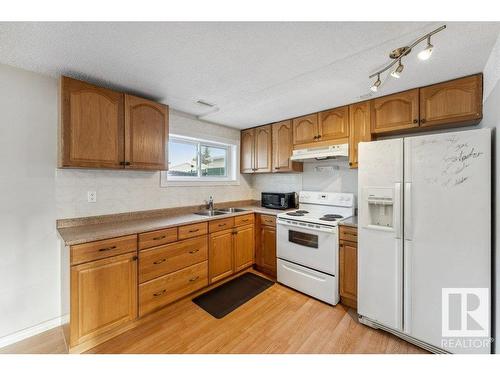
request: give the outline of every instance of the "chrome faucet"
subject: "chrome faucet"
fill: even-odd
[[[212,212],[214,208],[214,205],[213,196],[209,196],[209,198],[207,202],[206,200],[207,204],[207,209],[211,210]]]

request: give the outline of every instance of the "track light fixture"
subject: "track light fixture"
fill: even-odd
[[[412,50],[416,46],[423,41],[427,40],[427,47],[418,53],[418,58],[421,60],[425,60],[429,59],[432,53],[434,47],[431,43],[431,36],[445,29],[447,25],[443,25],[438,28],[419,38],[409,45],[395,49],[388,55],[393,61],[382,69],[374,73],[369,76],[370,79],[376,76],[378,80],[370,87],[371,91],[376,92],[381,84],[380,75],[386,71],[390,69],[396,64],[398,64],[395,70],[390,73],[391,76],[395,78],[400,78],[401,74],[404,69],[404,66],[401,61],[403,57],[407,56]]]

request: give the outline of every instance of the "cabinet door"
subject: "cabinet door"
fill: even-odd
[[[375,99],[372,102],[372,133],[381,133],[414,128],[419,126],[419,90],[415,89]]]
[[[238,227],[235,232],[234,239],[234,273],[253,265],[255,260],[254,231],[254,225],[247,225],[249,226]]]
[[[233,274],[233,229],[223,231],[210,234],[209,247],[209,282],[213,283]]]
[[[480,121],[482,117],[482,74],[477,75],[425,87],[420,89],[420,110],[421,126],[433,126],[447,124],[468,123],[472,124]]]
[[[318,138],[320,141],[324,141],[345,138],[347,138],[349,134],[349,109],[348,105],[343,107],[337,108],[331,110],[325,111],[319,113],[319,133]]]
[[[66,77],[62,77],[60,91],[61,99],[60,107],[61,114],[59,156],[59,167],[114,168],[123,168],[124,154],[124,95],[120,93]]]
[[[125,168],[159,170],[167,170],[166,155],[166,150],[168,139],[168,107],[162,104],[153,102],[149,100],[125,94]]]
[[[296,145],[304,144],[314,142],[316,141],[319,134],[318,127],[318,113],[309,115],[293,119],[292,121],[293,131],[293,144]]]
[[[240,158],[241,160],[240,165],[240,169],[241,173],[253,173],[254,169],[254,155],[255,133],[255,129],[250,129],[241,131],[240,152]]]
[[[70,319],[70,346],[74,346],[123,324],[136,318],[137,314],[137,259],[136,252],[87,263],[71,267],[71,296]]]
[[[357,300],[357,244],[352,242],[340,241],[339,254],[340,265],[339,269],[340,285],[340,296],[348,300],[348,305],[355,305]]]
[[[260,252],[258,262],[259,265],[273,275],[276,275],[276,231],[275,227],[267,226],[262,226],[260,234],[260,247],[259,245]]]
[[[271,172],[272,166],[272,130],[271,125],[265,125],[267,126],[262,126],[255,129],[255,163],[254,172],[259,173],[267,172]]]
[[[358,164],[358,146],[359,142],[366,142],[371,140],[370,119],[371,115],[370,110],[370,101],[360,102],[349,106],[350,115],[349,116],[350,120],[349,141],[349,164],[351,168],[357,168]]]
[[[273,156],[272,160],[273,166],[271,171],[275,172],[303,171],[302,163],[294,162],[290,160],[292,153],[293,146],[292,127],[291,120],[274,123],[272,126],[272,150]]]

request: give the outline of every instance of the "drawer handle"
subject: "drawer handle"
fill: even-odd
[[[271,220],[267,220],[266,218],[265,223],[273,223],[273,221]]]
[[[153,296],[156,297],[163,295],[166,293],[166,289],[163,289],[163,290],[159,292],[153,293]]]
[[[117,246],[110,246],[112,247],[103,248],[99,249],[100,252],[109,251],[117,248],[115,247]]]
[[[218,224],[218,227],[223,227],[227,225],[226,223],[222,224]]]
[[[190,279],[189,278],[189,282],[193,282],[199,279],[199,276],[195,276],[197,277],[194,277]]]
[[[166,258],[162,258],[164,259],[158,260],[153,262],[153,264],[160,264],[166,261]]]
[[[166,238],[166,235],[161,235],[163,236],[155,237],[152,239],[156,241],[159,240]]]
[[[249,221],[249,219],[243,219],[240,221],[245,222]]]
[[[188,233],[194,233],[199,231],[199,229],[193,229],[188,231],[190,232]]]
[[[198,252],[199,250],[200,249],[197,249],[189,251],[190,254],[194,254]]]

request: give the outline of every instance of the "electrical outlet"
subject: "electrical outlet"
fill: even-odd
[[[96,203],[97,199],[97,195],[96,191],[88,191],[87,194],[87,201],[90,203]]]

